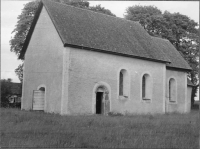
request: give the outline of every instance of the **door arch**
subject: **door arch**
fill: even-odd
[[[110,95],[110,90],[109,85],[101,83],[99,83],[95,85],[93,92],[93,113],[96,114],[100,114],[107,115],[109,111],[110,113],[111,108]]]

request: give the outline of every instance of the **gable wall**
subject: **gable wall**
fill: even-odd
[[[95,102],[94,88],[100,81],[107,85],[109,89],[110,86],[111,107],[111,111],[115,112],[142,113],[163,113],[163,103],[165,95],[165,68],[165,64],[137,59],[120,56],[97,52],[80,49],[70,48],[65,49],[71,49],[70,56],[69,86],[69,100],[68,107],[71,114],[85,114],[94,113],[94,102]],[[141,88],[142,80],[142,75],[147,72],[151,77],[153,83],[152,94],[152,99],[151,103],[146,103],[141,100],[142,98]],[[121,69],[126,69],[128,73],[130,85],[129,88],[129,97],[127,100],[123,100],[119,99],[119,73]]]
[[[25,68],[24,75],[23,94],[22,109],[32,109],[32,100],[33,90],[36,90],[38,86],[42,84],[46,86],[46,102],[45,111],[50,112],[60,113],[61,104],[62,84],[62,69],[63,53],[64,49],[63,44],[52,22],[47,13],[46,9],[43,7],[39,18],[36,25],[33,33],[28,47],[25,56]]]
[[[187,112],[187,107],[190,102],[187,98],[187,74],[186,72],[171,70],[167,69],[166,72],[166,112],[183,112],[181,113]],[[174,103],[169,102],[169,80],[170,78],[174,78],[176,83],[176,89],[177,101],[178,102]]]

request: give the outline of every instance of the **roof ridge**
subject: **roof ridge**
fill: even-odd
[[[113,16],[107,14],[101,13],[95,11],[89,10],[91,9],[86,9],[78,7],[75,7],[75,6],[62,3],[54,1],[49,0],[53,3],[57,3],[61,5],[72,7],[76,9],[78,9],[91,12],[94,13],[107,16],[107,17],[111,17],[116,19],[120,19],[124,21],[131,22],[129,23],[141,24],[137,21],[134,21],[128,20],[124,18],[122,18],[115,16],[117,17]],[[41,1],[45,1],[47,0],[43,0]]]

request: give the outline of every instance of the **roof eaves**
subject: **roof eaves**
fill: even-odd
[[[118,55],[123,56],[135,58],[147,60],[156,62],[165,63],[171,63],[168,61],[161,60],[149,58],[138,56],[126,54],[122,53],[109,51],[98,49],[87,47],[76,45],[66,43],[65,42],[64,47],[69,47],[82,49],[94,51],[106,53]]]
[[[186,72],[184,71],[189,72],[193,70],[190,68],[191,69],[187,68],[189,69],[177,67],[170,66],[166,66],[167,69],[175,70],[179,71],[183,71]]]
[[[21,51],[19,57],[19,59],[24,59],[24,56],[25,54],[30,41],[35,27],[40,14],[43,6],[43,4],[40,0],[39,4],[38,9],[35,14],[34,18],[28,33],[27,35]]]

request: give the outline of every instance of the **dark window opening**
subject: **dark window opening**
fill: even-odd
[[[120,72],[120,76],[119,89],[119,95],[123,95],[123,74],[124,73]]]
[[[42,87],[38,90],[45,91],[45,89],[46,88]]]
[[[169,81],[169,99],[171,102],[171,81]]]
[[[142,98],[145,98],[145,91],[146,87],[144,86],[146,85],[145,82],[146,84],[145,80],[146,82],[145,77],[144,75],[142,78]]]

